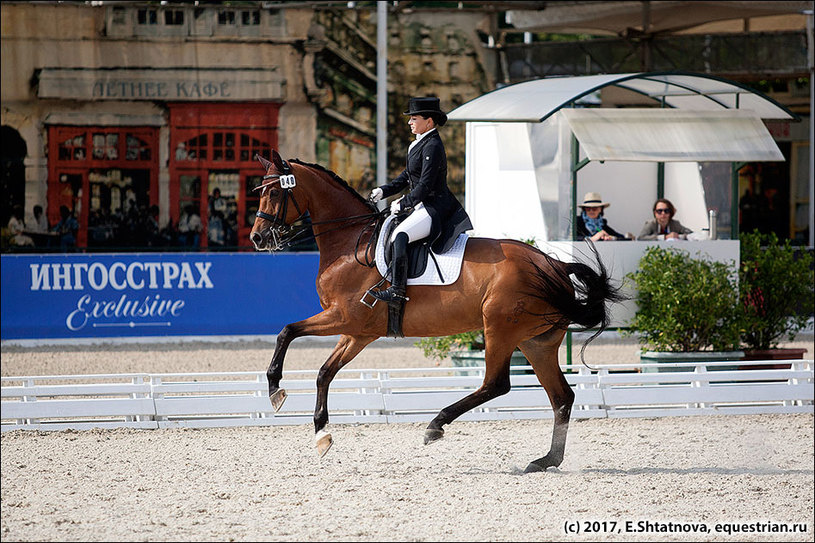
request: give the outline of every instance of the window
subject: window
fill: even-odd
[[[125,25],[127,22],[127,10],[123,7],[119,6],[115,6],[112,10],[112,14],[111,23],[115,25]]]
[[[260,11],[255,10],[253,11],[241,11],[241,21],[243,26],[255,26],[260,24]]]
[[[175,160],[185,162],[200,160],[205,161],[210,160],[222,162],[252,162],[257,153],[267,158],[271,153],[271,148],[269,144],[248,133],[240,131],[213,131],[200,134],[179,142],[175,150]]]
[[[165,21],[165,25],[184,25],[184,14],[183,10],[165,10],[164,13]]]
[[[219,25],[235,25],[235,12],[230,10],[219,10],[217,17]]]
[[[258,206],[259,194],[251,190],[261,182],[264,171],[255,157],[256,153],[268,159],[277,143],[277,119],[279,104],[269,103],[214,104],[175,103],[170,106],[170,215],[174,225],[189,216],[188,208],[194,212],[202,225],[198,239],[187,239],[185,245],[210,250],[251,250],[249,236]]]
[[[156,25],[158,22],[158,10],[154,9],[139,9],[137,13],[137,20],[138,24],[143,25]]]

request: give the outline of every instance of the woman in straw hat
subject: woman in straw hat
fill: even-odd
[[[391,262],[391,287],[381,291],[371,291],[373,296],[390,304],[397,304],[404,300],[407,280],[407,244],[429,238],[432,243],[432,249],[438,254],[447,252],[459,234],[473,228],[468,215],[447,186],[447,163],[445,150],[437,128],[443,126],[447,120],[447,116],[440,108],[439,97],[419,97],[410,99],[408,111],[403,113],[410,116],[408,123],[416,137],[408,148],[406,169],[390,183],[374,189],[369,196],[371,201],[376,202],[407,189],[407,194],[391,203],[391,214],[403,213],[407,215],[394,230],[390,239],[393,251]]]
[[[611,203],[603,202],[601,195],[596,192],[589,192],[585,195],[583,203],[578,204],[582,211],[576,218],[576,225],[577,239],[582,240],[589,239],[593,241],[624,240],[626,236],[619,233],[609,226],[607,219],[603,218],[605,208],[609,207]]]

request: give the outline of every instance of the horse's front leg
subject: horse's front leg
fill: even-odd
[[[304,335],[301,331],[300,326],[304,320],[299,323],[290,324],[285,326],[278,336],[276,342],[276,347],[269,366],[267,370],[267,377],[269,389],[269,397],[275,412],[278,412],[282,406],[286,398],[286,393],[284,389],[280,388],[280,380],[282,379],[283,363],[289,344],[295,339]]]
[[[342,322],[340,314],[336,311],[329,309],[302,321],[286,325],[278,335],[274,354],[266,373],[269,387],[269,396],[273,407],[276,413],[281,408],[286,398],[286,391],[280,387],[280,382],[282,378],[284,359],[289,345],[294,339],[305,336],[314,335],[318,336],[338,334],[338,323]]]
[[[328,393],[330,384],[340,369],[348,363],[365,347],[377,338],[377,336],[351,336],[343,335],[340,339],[332,353],[320,369],[317,379],[317,397],[314,415],[315,437],[315,444],[320,455],[324,456],[333,443],[332,435],[325,430],[329,418],[328,409]]]

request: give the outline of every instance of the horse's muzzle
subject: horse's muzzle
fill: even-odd
[[[274,251],[281,250],[283,246],[283,235],[289,231],[287,227],[285,233],[281,233],[275,228],[269,228],[259,231],[255,231],[250,234],[250,239],[257,251],[265,250],[268,251]]]
[[[268,243],[268,236],[264,237],[260,232],[252,232],[250,235],[250,239],[254,246],[255,250],[260,251],[265,249]]]

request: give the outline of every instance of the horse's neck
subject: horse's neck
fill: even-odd
[[[309,211],[312,221],[312,227],[320,253],[325,257],[334,257],[349,253],[355,249],[361,230],[369,223],[359,217],[370,214],[371,210],[347,189],[340,185],[326,174],[316,173],[321,179],[318,187],[309,194]]]

